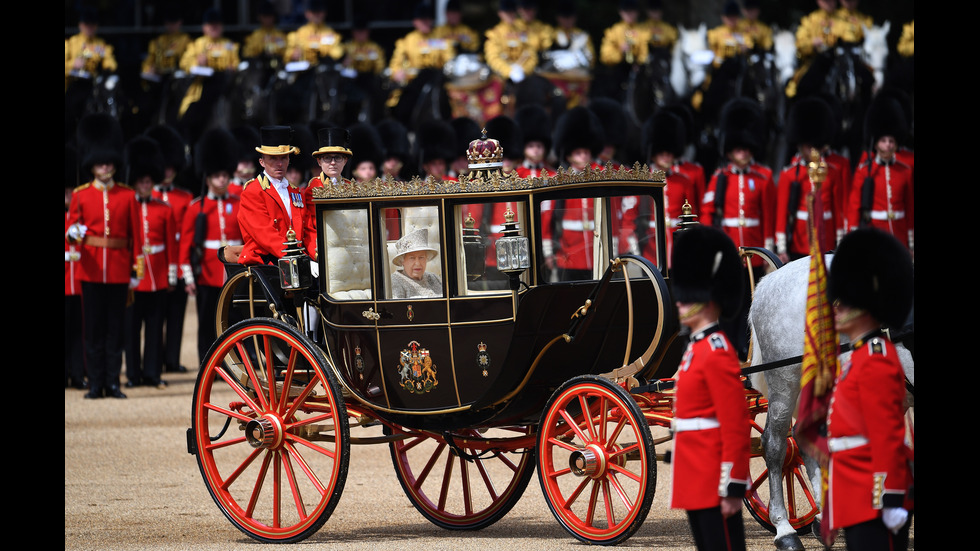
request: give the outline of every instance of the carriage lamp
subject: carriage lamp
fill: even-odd
[[[305,249],[297,239],[294,230],[290,229],[287,233],[287,237],[284,243],[283,256],[278,262],[280,277],[280,285],[283,290],[297,290],[309,288],[313,281],[309,256],[305,254]]]
[[[527,237],[520,235],[518,223],[514,222],[515,213],[508,207],[504,214],[505,222],[503,226],[503,236],[497,240],[495,246],[496,250],[497,268],[511,277],[512,285],[516,285],[516,281],[520,273],[530,267],[529,241]]]
[[[477,280],[485,274],[486,262],[486,245],[476,226],[475,221],[471,213],[467,213],[467,217],[463,223],[462,236],[465,260],[466,273],[468,280],[473,281]]]

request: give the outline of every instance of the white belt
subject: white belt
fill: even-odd
[[[562,227],[564,230],[575,231],[594,230],[594,222],[589,221],[587,228],[585,224],[582,220],[576,220],[562,220]]]
[[[206,240],[204,243],[204,247],[207,249],[211,249],[216,250],[223,246],[234,246],[241,245],[244,243],[240,240],[228,240],[224,242],[220,240]]]
[[[150,245],[144,246],[142,250],[146,254],[152,255],[160,253],[166,251],[166,246],[162,244],[155,245]]]
[[[804,210],[797,210],[797,220],[808,220],[808,211]],[[832,213],[829,211],[823,211],[823,220],[830,220],[832,217]]]
[[[760,225],[760,220],[755,218],[722,218],[722,226],[729,227],[756,227]]]
[[[870,215],[873,220],[903,219],[905,215],[904,211],[886,211],[872,210]]]
[[[674,432],[694,431],[712,429],[720,427],[719,421],[715,418],[674,418],[671,423],[671,427]]]
[[[828,447],[831,452],[836,452],[843,451],[859,447],[869,443],[868,442],[867,438],[858,434],[857,436],[837,437],[828,439]]]

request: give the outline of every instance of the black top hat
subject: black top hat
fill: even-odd
[[[79,16],[79,23],[86,24],[99,24],[98,16],[98,12],[95,8],[91,7],[84,7],[80,9]]]
[[[499,0],[498,10],[504,12],[514,12],[517,8],[517,4],[516,0]]]
[[[288,126],[276,125],[278,126],[265,126],[260,128],[261,140],[261,145],[255,148],[256,151],[264,155],[281,155],[296,154],[300,153],[299,149],[291,145],[292,135],[292,129]]]
[[[735,246],[730,237],[721,230],[710,226],[696,224],[675,232],[673,244],[670,275],[672,296],[675,301],[688,304],[714,302],[720,307],[722,317],[729,318],[738,312],[742,299],[742,264]]]
[[[909,251],[892,235],[876,228],[859,228],[845,235],[834,253],[828,277],[828,296],[831,301],[838,300],[845,305],[866,310],[879,322],[887,327],[898,328],[904,325],[914,302],[914,269]]]
[[[153,183],[160,183],[164,177],[165,160],[159,144],[152,139],[144,136],[138,136],[130,141],[126,146],[125,152],[127,171],[127,183],[132,185],[144,177],[149,176]]]
[[[729,0],[724,3],[723,9],[723,15],[728,16],[736,16],[736,17],[741,15],[741,10],[739,4],[734,0]]]
[[[413,11],[413,19],[434,19],[435,15],[433,5],[427,1],[421,1],[416,4]]]
[[[331,153],[342,154],[347,156],[351,156],[351,152],[349,147],[350,139],[350,133],[344,128],[331,126],[319,129],[318,134],[319,149],[313,152],[314,157],[324,154]]]

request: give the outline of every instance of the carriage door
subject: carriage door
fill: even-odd
[[[428,205],[380,207],[376,221],[383,246],[375,272],[380,272],[379,299],[377,306],[378,356],[385,391],[390,408],[412,410],[452,408],[460,405],[453,374],[448,321],[448,304],[446,282],[445,237],[443,233],[439,206]]]

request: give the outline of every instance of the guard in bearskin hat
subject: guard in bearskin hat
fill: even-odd
[[[167,125],[156,125],[146,130],[143,134],[157,142],[163,156],[163,179],[154,186],[153,197],[170,205],[176,223],[177,239],[179,244],[182,221],[189,205],[194,198],[194,194],[187,188],[188,182],[185,178],[189,163],[189,148],[180,134],[174,127]],[[178,278],[177,283],[167,291],[165,329],[164,333],[163,372],[186,372],[187,368],[180,363],[180,355],[187,298],[184,281]]]
[[[455,158],[454,149],[456,142],[455,131],[448,121],[437,119],[422,121],[417,129],[415,140],[415,155],[420,176],[425,179],[431,177],[437,180],[453,179],[448,175],[449,163]]]
[[[721,328],[719,319],[739,314],[742,297],[742,266],[736,247],[723,231],[709,226],[695,225],[676,231],[670,273],[671,293],[676,303],[681,323],[690,330],[690,341],[677,372],[674,401],[672,467],[670,498],[671,508],[686,510],[697,549],[745,549],[744,526],[741,513],[743,499],[749,483],[750,426],[739,362],[735,349]]]
[[[229,185],[229,192],[240,196],[246,182],[255,177],[259,170],[258,160],[259,156],[255,149],[254,145],[262,140],[258,128],[247,124],[234,127],[230,130],[236,139],[238,160],[236,170]]]
[[[134,239],[137,228],[135,193],[132,188],[114,179],[123,166],[124,139],[122,129],[117,120],[106,113],[87,114],[78,122],[77,137],[81,177],[92,179],[74,189],[67,223],[66,240],[78,248],[81,260],[85,355],[89,381],[89,391],[85,398],[126,397],[120,388],[123,347],[123,321],[129,286],[135,275]]]
[[[239,223],[240,201],[238,196],[228,192],[231,177],[238,164],[237,140],[232,133],[220,126],[207,130],[196,145],[194,155],[196,175],[204,182],[205,192],[190,204],[181,223],[180,262],[186,293],[196,296],[198,323],[197,350],[201,361],[217,337],[215,323],[218,301],[225,278],[225,267],[219,256],[219,250],[225,247],[241,247],[244,243]]]
[[[759,104],[744,98],[735,98],[727,103],[723,111],[720,142],[721,150],[728,161],[716,169],[710,180],[701,205],[700,223],[722,229],[738,247],[763,247],[770,250],[775,250],[775,235],[776,187],[769,172],[754,162],[754,152],[761,149],[764,124]],[[747,358],[749,342],[747,321],[748,297],[749,289],[746,284],[744,291],[743,312],[724,325],[741,359]],[[762,259],[757,257],[751,261],[756,281],[764,275],[766,267]]]
[[[593,236],[595,225],[594,203],[591,198],[556,200],[550,204],[542,206],[542,234],[546,268],[554,271],[555,277],[560,281],[593,279]],[[603,128],[598,116],[586,107],[575,107],[565,112],[556,122],[554,134],[555,153],[569,172],[582,172],[590,168],[597,170],[601,168],[594,160],[603,149]]]
[[[556,174],[548,160],[552,147],[552,126],[551,119],[547,112],[542,106],[533,104],[521,107],[514,113],[514,121],[520,129],[523,136],[523,158],[520,165],[515,168],[519,177],[537,177]]]
[[[356,123],[349,128],[350,136],[350,149],[352,153],[349,163],[353,179],[358,182],[369,182],[379,176],[384,161],[383,157],[384,149],[380,135],[372,125],[365,123]]]
[[[678,160],[683,155],[685,142],[685,122],[671,110],[660,109],[644,123],[641,135],[641,148],[644,158],[652,170],[662,170],[665,174],[664,207],[668,260],[670,256],[674,231],[681,218],[685,202],[693,205],[700,203],[694,183],[686,173],[677,170]],[[657,258],[656,222],[651,198],[647,196],[639,196],[633,209],[624,212],[624,225],[634,227],[637,247],[641,254],[652,259]],[[631,215],[635,215],[635,221],[630,222]]]
[[[153,195],[155,186],[164,179],[165,159],[158,143],[144,135],[130,141],[126,147],[127,182],[135,188],[137,204],[137,230],[135,238],[138,283],[133,289],[131,304],[127,307],[124,334],[126,364],[127,388],[143,385],[164,388],[167,383],[162,380],[163,334],[168,293],[177,283],[178,248],[177,243],[177,223],[171,206]]]
[[[783,263],[810,255],[810,240],[808,232],[808,219],[807,198],[813,189],[808,168],[815,151],[828,166],[826,179],[822,182],[816,200],[817,218],[815,222],[822,251],[831,250],[844,231],[842,208],[842,196],[843,190],[842,167],[821,156],[827,144],[831,142],[835,130],[832,125],[835,119],[831,107],[822,99],[816,96],[807,96],[796,101],[789,113],[787,127],[787,141],[797,151],[787,166],[781,170],[777,192],[775,222],[776,252]]]
[[[739,247],[764,247],[770,250],[775,250],[775,210],[776,190],[771,171],[755,162],[755,152],[760,151],[764,142],[764,119],[758,104],[744,98],[735,98],[726,104],[722,118],[720,146],[726,162],[716,169],[709,182],[701,207],[701,222],[723,229]],[[762,259],[756,259],[754,266],[761,269]]]
[[[832,529],[843,529],[848,549],[906,549],[913,508],[913,448],[906,443],[905,412],[905,377],[896,347],[882,327],[899,328],[905,324],[914,302],[914,271],[911,257],[903,245],[889,233],[873,228],[862,228],[845,235],[832,258],[828,281],[828,297],[833,302],[835,328],[850,340],[853,352],[843,360],[832,395],[827,421],[827,431],[831,474],[824,517]]]
[[[904,109],[900,101],[891,95],[877,96],[868,109],[864,125],[865,143],[869,144],[871,155],[860,164],[855,171],[848,203],[847,214],[849,227],[875,227],[892,234],[914,255],[914,208],[913,167],[897,157],[898,147],[905,138],[908,128]]]
[[[630,124],[624,108],[620,103],[609,98],[599,97],[589,101],[588,108],[598,117],[603,128],[603,147],[596,160],[599,165],[603,167],[608,165],[615,169],[620,167],[627,155],[626,147],[634,135],[634,126]]]
[[[406,178],[405,169],[411,162],[411,143],[408,136],[407,128],[400,122],[395,119],[385,119],[375,124],[375,128],[378,132],[384,146],[385,155],[382,178],[388,181],[398,181]]]

